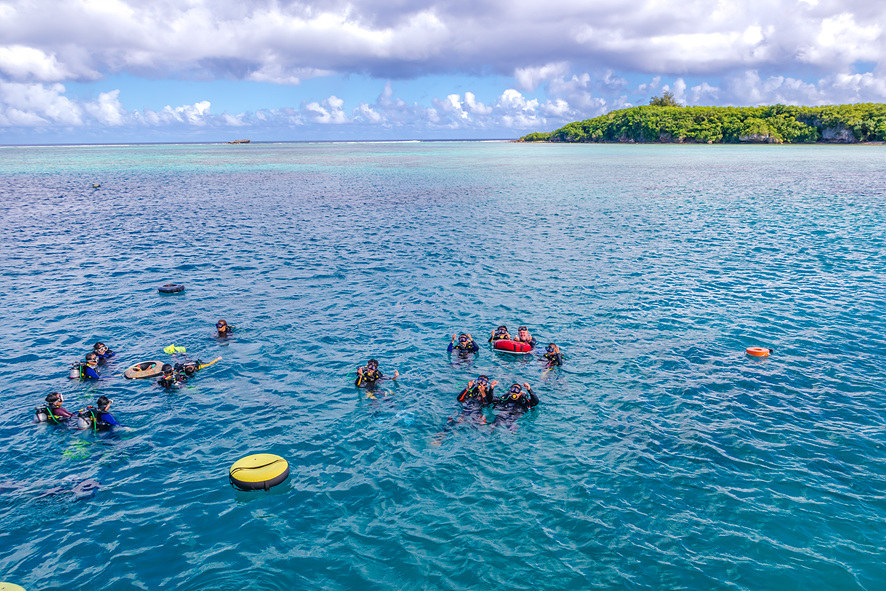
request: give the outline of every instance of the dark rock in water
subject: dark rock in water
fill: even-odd
[[[96,492],[101,486],[99,482],[93,479],[87,479],[76,485],[75,485],[71,491],[77,499],[89,498],[94,496]]]

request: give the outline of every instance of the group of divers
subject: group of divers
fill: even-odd
[[[481,374],[475,380],[470,380],[456,398],[462,405],[462,419],[472,416],[485,424],[484,410],[492,407],[498,414],[495,421],[510,424],[540,402],[529,383],[513,383],[505,395],[495,396],[495,389],[499,382]],[[35,421],[61,425],[75,419],[79,429],[105,430],[121,425],[110,411],[112,400],[102,394],[94,405],[90,405],[75,414],[64,408],[64,396],[58,392],[51,392],[45,399],[46,405],[35,409]],[[84,361],[72,364],[71,377],[83,380],[102,380],[99,369],[115,356],[115,352],[99,341],[86,356]],[[179,388],[199,370],[212,365],[189,359],[175,364],[163,364],[158,385],[167,389]],[[371,398],[381,380],[399,378],[398,370],[389,379],[379,369],[379,361],[371,358],[365,366],[358,367],[355,387],[367,389]],[[510,335],[506,326],[502,325],[491,332],[488,342],[494,346],[497,341],[513,341],[526,344],[530,352],[536,349],[537,342],[525,326],[520,326],[515,336]],[[453,336],[447,351],[465,358],[479,351],[479,346],[468,332]],[[562,356],[558,346],[550,342],[542,356],[547,371],[562,365]],[[233,329],[224,319],[216,322],[217,338],[225,339],[233,335]],[[164,350],[170,353],[179,352],[174,346]]]
[[[513,422],[539,403],[539,399],[532,389],[529,383],[514,382],[505,394],[496,397],[495,388],[499,382],[481,374],[475,380],[470,380],[457,396],[457,400],[462,404],[462,412],[458,422],[471,418],[482,424],[487,422],[484,411],[489,408],[495,409],[497,414],[493,424],[513,425]],[[506,326],[502,325],[491,332],[488,342],[494,346],[497,341],[512,341],[528,344],[528,353],[536,349],[537,341],[529,332],[527,326],[520,326],[515,336],[510,335]],[[366,365],[358,368],[354,386],[373,390],[381,380],[387,379],[379,369],[379,362],[371,358]],[[447,351],[465,357],[479,352],[479,346],[469,333],[463,333],[457,336],[453,334]],[[558,346],[549,342],[542,357],[545,363],[545,372],[562,365],[562,355]],[[400,373],[396,369],[390,379],[396,380]]]
[[[114,401],[103,395],[98,398],[94,406],[89,405],[75,414],[64,408],[64,396],[58,392],[52,392],[45,397],[46,405],[35,409],[35,422],[46,422],[52,424],[63,424],[75,418],[78,429],[104,430],[116,426],[122,426],[110,412],[110,406]],[[71,365],[71,378],[78,378],[85,381],[107,379],[100,374],[100,368],[109,362],[117,354],[103,343],[98,341],[94,346],[92,351],[86,354],[84,360]],[[198,371],[213,363],[204,364],[199,360],[188,360],[162,366],[160,379],[156,383],[167,389],[179,388]],[[224,320],[219,320],[216,324],[218,338],[223,339],[233,335],[233,328]],[[164,350],[171,353],[179,352],[180,348],[172,346]]]

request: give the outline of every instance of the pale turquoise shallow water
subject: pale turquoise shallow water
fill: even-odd
[[[882,147],[570,146],[491,143],[402,143],[0,148],[0,336],[0,445],[0,578],[32,589],[736,589],[886,589],[886,405],[883,398],[886,153]],[[67,366],[100,339],[118,351],[117,372],[135,361],[170,358],[160,350],[173,342],[203,360],[224,357],[180,391],[167,393],[151,383],[115,379],[93,386],[67,381]],[[476,373],[532,383],[542,402],[511,430],[448,420],[458,414],[456,391]],[[498,324],[527,324],[543,342],[556,341],[565,353],[565,367],[544,376],[536,359],[516,359],[483,349],[472,363],[447,357],[449,335],[464,329],[479,337]],[[108,394],[126,430],[99,435],[29,423],[33,409],[49,391],[63,391],[74,410]],[[235,493],[226,480],[230,464],[253,451],[277,453],[291,462],[292,478],[269,493]],[[371,356],[405,375],[375,401],[356,391],[348,373]],[[238,327],[237,339],[221,344],[210,336],[218,317]],[[60,492],[88,477],[103,483],[93,497]],[[171,280],[187,284],[184,294],[160,297],[155,288]],[[762,361],[743,354],[750,345],[773,347],[775,355]]]

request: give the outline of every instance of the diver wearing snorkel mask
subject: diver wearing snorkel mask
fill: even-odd
[[[515,383],[509,389],[508,393],[495,400],[494,404],[497,411],[496,417],[492,424],[494,427],[499,425],[514,429],[516,421],[528,411],[539,403],[539,399],[534,393],[527,382],[522,385]]]
[[[524,383],[522,386],[515,382],[509,389],[508,393],[494,401],[495,407],[507,410],[524,412],[539,404],[539,399],[531,389],[530,384]]]
[[[357,370],[358,375],[355,381],[355,385],[358,387],[371,387],[375,385],[377,381],[384,379],[384,376],[378,368],[379,364],[377,360],[373,359],[370,359],[365,367],[359,367]],[[395,370],[392,379],[396,379],[399,375],[399,372]]]
[[[536,345],[537,341],[529,332],[526,326],[520,326],[518,329],[518,334],[513,340],[526,343],[533,349]]]
[[[511,337],[506,326],[505,325],[501,325],[492,332],[488,342],[492,343],[499,340],[511,340]]]
[[[479,348],[472,338],[470,334],[463,333],[458,336],[456,342],[456,335],[452,335],[452,340],[448,347],[448,352],[452,353],[454,349],[460,353],[475,353],[479,351]]]
[[[562,357],[558,345],[551,343],[546,346],[546,351],[543,357],[547,362],[546,367],[550,369],[556,366],[562,366]]]
[[[232,327],[227,324],[225,320],[220,320],[216,323],[217,335],[220,338],[226,338],[233,335]]]
[[[494,400],[494,389],[498,382],[497,380],[490,381],[486,375],[481,375],[475,380],[468,381],[468,384],[458,396],[458,401],[466,405],[484,407],[493,404]]]
[[[97,342],[94,346],[93,351],[97,358],[99,367],[100,366],[104,365],[109,359],[115,355],[115,352],[109,349],[105,344],[101,342]]]

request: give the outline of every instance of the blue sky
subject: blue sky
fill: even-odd
[[[686,105],[835,104],[886,101],[886,77],[882,57],[886,48],[886,3],[857,0],[607,0],[445,0],[326,0],[307,2],[275,0],[0,0],[0,144],[222,141],[244,137],[260,141],[515,138],[532,131],[546,131],[619,108],[642,104],[668,90]]]

